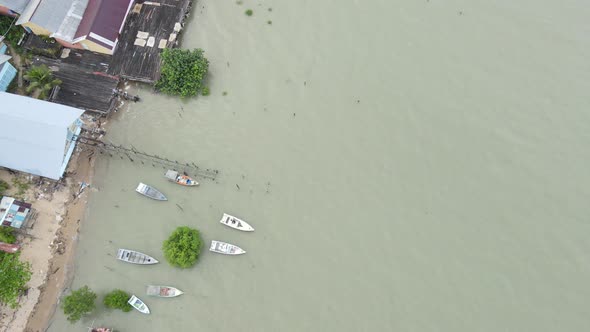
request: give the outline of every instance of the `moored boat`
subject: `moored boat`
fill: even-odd
[[[254,228],[251,226],[246,222],[245,221],[238,218],[225,213],[224,213],[222,218],[221,218],[220,222],[225,225],[242,231],[254,231]]]
[[[134,295],[132,295],[130,299],[129,298],[128,303],[132,306],[137,310],[142,313],[146,314],[150,314],[150,311],[146,304],[141,300]]]
[[[94,320],[89,328],[88,326],[87,328],[87,332],[114,332],[113,329],[105,327],[94,327]]]
[[[117,259],[130,263],[143,265],[147,265],[154,264],[158,263],[158,260],[148,255],[133,250],[123,249],[118,249],[117,255]]]
[[[135,191],[147,197],[151,198],[155,200],[166,201],[167,199],[165,195],[155,188],[153,187],[140,182]]]
[[[181,174],[179,172],[172,170],[168,170],[165,175],[165,177],[169,179],[171,181],[184,186],[195,186],[199,185],[199,183],[187,175]]]
[[[16,244],[12,244],[1,242],[0,243],[0,251],[6,252],[9,253],[16,253],[19,249],[20,251],[20,245]]]
[[[219,241],[212,240],[210,248],[209,250],[213,252],[229,255],[238,255],[246,253],[246,251],[235,245]]]
[[[146,291],[147,295],[159,297],[175,297],[183,294],[183,292],[176,288],[168,286],[162,286],[148,285]]]

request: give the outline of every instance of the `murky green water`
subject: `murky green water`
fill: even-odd
[[[184,37],[184,47],[205,49],[211,63],[211,96],[185,102],[137,89],[143,100],[118,117],[107,137],[112,141],[221,171],[216,182],[203,179],[200,188],[182,188],[166,182],[162,170],[108,158],[99,161],[88,217],[82,227],[74,288],[87,284],[101,295],[117,287],[142,297],[153,314],[110,312],[101,307],[89,320],[70,326],[58,312],[49,331],[78,331],[92,321],[128,331],[589,331],[590,253],[590,133],[590,8],[585,1],[343,1],[243,1],[199,1]],[[117,247],[137,249],[163,260],[160,243],[180,224],[200,228],[206,241],[215,239],[237,244],[249,252],[242,257],[230,257],[204,252],[196,268],[180,271],[164,263],[150,267],[134,266],[114,260]],[[146,283],[175,285],[187,294],[175,299],[153,299],[144,295]],[[257,229],[253,234],[239,233],[217,223],[223,211],[245,218]],[[139,180],[154,185],[169,195],[170,202],[153,202],[133,192]],[[252,18],[243,15],[247,7],[255,10]]]

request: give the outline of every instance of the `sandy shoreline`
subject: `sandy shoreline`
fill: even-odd
[[[20,259],[30,262],[33,274],[27,285],[30,290],[19,300],[21,307],[15,310],[2,306],[0,310],[0,332],[40,332],[46,330],[58,306],[61,295],[68,288],[74,272],[74,259],[80,224],[84,216],[89,193],[92,188],[92,183],[94,172],[94,162],[93,151],[78,145],[70,161],[65,179],[54,192],[46,186],[37,186],[32,184],[25,194],[26,201],[32,203],[34,208],[38,213],[31,228],[26,231],[26,235],[19,235],[19,242],[22,246]],[[6,170],[0,170],[0,178],[10,183],[13,176]],[[91,184],[91,186],[79,193],[82,181]],[[7,194],[16,191],[12,188]],[[21,178],[29,175],[19,174]]]
[[[57,239],[63,241],[65,247],[61,253],[58,250],[53,256],[49,262],[48,274],[37,302],[32,312],[27,320],[25,331],[45,331],[56,309],[62,293],[70,284],[74,271],[74,260],[80,224],[85,214],[89,190],[86,190],[75,198],[72,197],[78,190],[82,181],[92,184],[94,160],[88,157],[89,151],[85,151],[78,155],[78,160],[73,161],[77,166],[75,172],[77,173],[72,177],[74,184],[71,188],[75,192],[70,192],[69,198],[74,199],[68,203],[62,226],[57,232]]]

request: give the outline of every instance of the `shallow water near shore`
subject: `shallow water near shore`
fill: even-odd
[[[81,228],[73,289],[87,284],[101,296],[113,289],[122,289],[141,297],[151,309],[151,315],[106,310],[100,303],[94,315],[72,326],[58,311],[48,331],[80,331],[91,323],[128,331],[589,331],[590,265],[590,172],[586,169],[590,161],[590,61],[590,9],[584,1],[431,1],[305,1],[289,2],[244,0],[242,6],[233,1],[197,1],[183,37],[183,48],[203,48],[210,61],[210,96],[184,101],[150,93],[150,89],[132,88],[143,99],[113,119],[107,140],[178,160],[188,161],[221,172],[215,181],[199,178],[200,188],[184,188],[165,181],[164,169],[107,157],[98,160],[87,216]],[[161,242],[180,224],[199,228],[206,242],[197,266],[184,271],[170,267],[162,255]],[[162,261],[156,266],[136,266],[115,260],[117,248],[136,249]],[[208,252],[209,240],[221,240],[243,247],[248,253],[237,258]],[[257,229],[254,233],[241,233],[218,223],[223,211],[246,219]],[[172,300],[146,297],[147,284],[172,285],[186,293]],[[133,192],[139,181],[154,185],[168,196],[169,202],[154,202]],[[243,12],[250,7],[255,13],[249,18]]]

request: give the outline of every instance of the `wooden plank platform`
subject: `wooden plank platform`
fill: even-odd
[[[110,56],[86,51],[70,49],[63,49],[67,56],[54,59],[41,56],[37,56],[32,59],[33,65],[47,65],[53,72],[54,77],[59,79],[63,82],[50,97],[50,101],[102,114],[108,114],[114,109],[116,100],[113,90],[117,88],[120,80],[118,77],[107,74],[111,58]]]
[[[28,34],[24,41],[22,46],[34,54],[41,55],[53,58],[57,58],[63,48],[61,45],[54,40],[47,38],[43,38],[32,33]]]
[[[146,1],[140,4],[136,3],[130,12],[114,53],[112,62],[108,71],[110,75],[120,76],[121,78],[153,84],[159,79],[161,60],[160,54],[163,48],[170,48],[178,46],[178,39],[170,41],[170,34],[177,33],[174,27],[178,30],[188,13],[192,0],[161,0],[159,1]],[[166,40],[165,45],[161,40]]]

